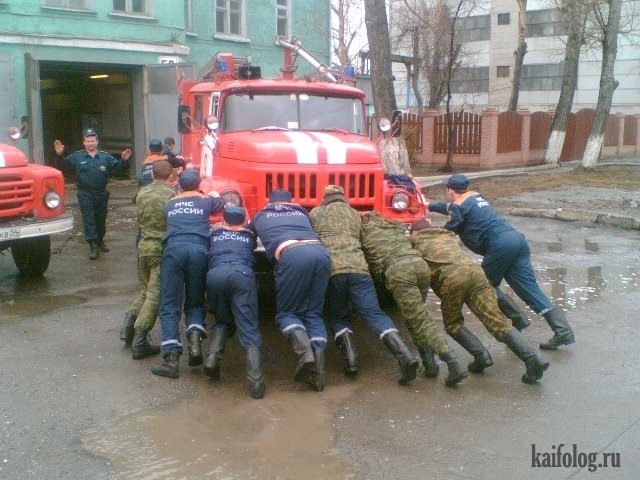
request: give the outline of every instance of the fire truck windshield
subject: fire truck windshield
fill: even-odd
[[[346,132],[365,135],[365,131],[362,102],[358,99],[343,97],[331,97],[301,93],[254,93],[248,94],[234,94],[227,96],[220,108],[220,131],[224,132],[265,129],[310,130],[328,130]]]

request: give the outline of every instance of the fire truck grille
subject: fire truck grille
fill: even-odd
[[[25,203],[33,201],[33,180],[22,180],[22,178],[18,176],[0,176],[0,211],[5,213],[22,208]]]
[[[265,190],[267,198],[274,189],[284,189],[290,192],[295,202],[305,206],[316,206],[322,197],[324,185],[338,185],[344,188],[346,197],[354,208],[367,210],[372,208],[376,191],[376,175],[372,173],[332,173],[320,175],[315,173],[267,173],[265,180]]]

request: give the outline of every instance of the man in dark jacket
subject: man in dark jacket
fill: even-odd
[[[449,202],[433,202],[428,204],[428,210],[450,216],[445,228],[457,234],[466,247],[475,253],[483,256],[482,266],[489,281],[496,290],[499,303],[505,294],[498,288],[504,278],[517,295],[536,313],[544,317],[554,333],[553,337],[547,342],[540,344],[541,349],[554,350],[563,345],[568,345],[575,342],[574,334],[562,310],[554,306],[538,285],[531,262],[531,252],[525,237],[496,212],[480,193],[469,190],[469,179],[463,174],[454,174],[445,181]],[[520,329],[527,325],[514,325]]]
[[[209,270],[207,274],[207,298],[214,314],[215,323],[212,327],[208,355],[204,362],[203,370],[206,375],[217,380],[220,376],[220,364],[226,345],[227,340],[236,325],[240,343],[246,352],[247,377],[250,384],[252,398],[257,399],[263,398],[265,390],[264,376],[260,349],[262,341],[259,329],[258,302],[256,279],[254,272],[256,240],[255,234],[244,227],[247,212],[241,207],[228,207],[224,213],[224,224],[212,231],[210,239],[209,262]]]
[[[130,149],[124,150],[121,154],[121,160],[117,159],[105,152],[98,150],[98,139],[97,132],[90,128],[83,131],[83,140],[84,150],[77,151],[64,158],[64,163],[74,168],[76,173],[78,202],[83,221],[83,231],[85,240],[89,243],[90,248],[89,259],[94,260],[98,258],[100,252],[105,252],[109,251],[104,241],[109,193],[106,188],[111,171],[124,172],[128,167],[128,161],[132,153]],[[64,145],[58,140],[54,140],[55,155],[60,158],[64,153]]]
[[[312,228],[307,211],[301,206],[291,202],[292,196],[287,190],[277,189],[270,194],[269,203],[257,213],[249,224],[249,228],[259,236],[264,246],[267,258],[275,262],[274,275],[276,294],[276,323],[298,356],[298,362],[294,377],[295,381],[308,383],[317,391],[323,391],[325,380],[325,348],[327,340],[327,334],[323,319],[323,305],[330,272],[330,259],[327,251]]]
[[[204,195],[198,190],[201,180],[198,172],[193,169],[187,169],[180,175],[179,182],[182,192],[174,197],[166,204],[164,212],[167,223],[167,231],[163,239],[164,250],[161,264],[160,283],[160,300],[159,313],[162,330],[161,352],[165,363],[152,367],[152,373],[171,378],[177,378],[179,374],[178,362],[184,348],[180,341],[179,324],[183,308],[187,337],[189,341],[189,366],[196,366],[202,364],[201,340],[206,337],[205,310],[206,273],[208,269],[209,227],[209,219],[210,215],[224,208],[224,200],[216,196],[218,192],[211,192],[209,196]]]

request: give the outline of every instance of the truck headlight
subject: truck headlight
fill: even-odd
[[[61,197],[56,191],[50,191],[45,194],[44,201],[45,206],[50,210],[54,210],[58,208],[61,204]]]
[[[391,205],[393,210],[397,211],[401,211],[405,210],[409,207],[410,203],[410,197],[405,191],[399,190],[393,193],[391,201]]]
[[[225,202],[225,208],[242,206],[242,199],[239,193],[235,191],[232,190],[221,193],[221,197]]]

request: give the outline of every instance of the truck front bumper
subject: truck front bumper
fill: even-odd
[[[31,219],[19,219],[0,222],[0,243],[2,242],[42,236],[65,232],[73,228],[73,216],[70,214],[63,214],[52,219],[41,219],[37,220]]]

